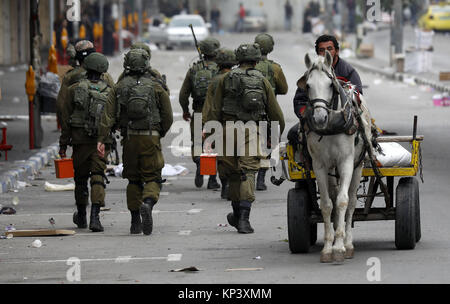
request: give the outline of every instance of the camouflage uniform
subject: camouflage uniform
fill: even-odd
[[[200,155],[195,155],[194,139],[195,114],[202,113],[202,112],[206,97],[199,93],[194,82],[195,82],[196,74],[202,71],[211,71],[212,77],[213,77],[217,74],[219,69],[215,60],[216,53],[220,46],[220,42],[213,38],[208,38],[200,42],[199,46],[202,54],[205,56],[205,60],[198,61],[188,70],[179,94],[179,102],[183,111],[183,117],[189,116],[190,120],[191,138],[191,153],[193,161],[197,164],[197,169],[195,183],[197,187],[202,187],[203,183],[203,176],[200,175],[199,166]],[[208,184],[208,189],[216,189],[221,187],[216,180],[216,176],[210,176]],[[192,107],[194,113],[190,116],[189,105],[189,97],[192,96],[193,100]]]
[[[205,121],[221,121],[224,127],[224,145],[223,156],[219,158],[222,174],[227,177],[229,184],[229,195],[232,201],[233,213],[228,214],[228,220],[231,225],[237,228],[240,233],[253,233],[249,220],[250,211],[252,203],[255,199],[254,191],[255,189],[255,175],[260,167],[260,150],[255,156],[249,153],[250,146],[256,146],[259,150],[258,136],[254,134],[250,134],[250,129],[232,128],[226,126],[227,121],[235,122],[242,120],[241,117],[249,113],[243,112],[242,107],[239,113],[232,113],[230,106],[233,103],[239,105],[241,101],[236,101],[236,97],[228,88],[233,79],[234,73],[251,74],[253,79],[257,79],[265,96],[264,109],[260,116],[265,114],[270,121],[279,121],[281,132],[283,132],[285,126],[283,114],[277,102],[270,84],[261,73],[253,69],[255,64],[261,56],[258,44],[251,45],[241,45],[236,51],[236,56],[241,65],[238,68],[222,76],[218,80],[217,85],[214,95],[211,99],[211,105],[205,116]],[[233,156],[227,156],[226,137],[229,132],[234,132]],[[237,134],[244,134],[244,143],[237,142]],[[263,119],[261,117],[257,120],[250,119],[246,121],[253,121],[257,123]],[[240,150],[245,152],[243,156],[237,156]]]
[[[85,128],[86,123],[77,120],[82,115],[85,119],[85,114],[79,114],[81,110],[78,105],[79,91],[82,83],[89,87],[99,91],[106,95],[111,88],[110,84],[104,80],[102,73],[106,72],[108,68],[108,62],[105,56],[97,53],[91,53],[85,60],[83,70],[85,75],[67,89],[67,95],[64,100],[64,105],[61,109],[61,123],[62,129],[60,139],[60,154],[65,155],[65,151],[68,145],[73,145],[73,151],[74,176],[75,184],[75,198],[77,207],[77,211],[74,215],[74,222],[80,228],[86,228],[86,209],[89,197],[88,182],[90,178],[92,207],[91,210],[91,220],[90,229],[95,232],[104,231],[98,217],[98,213],[101,207],[105,206],[105,179],[106,159],[98,157],[97,150],[97,133],[90,134],[91,130]],[[98,75],[98,79],[92,76],[94,72]]]
[[[255,37],[255,43],[259,44],[261,48],[262,58],[256,66],[255,68],[263,73],[264,75],[269,81],[274,91],[276,97],[278,95],[283,95],[287,94],[288,90],[288,85],[285,76],[281,67],[279,64],[267,58],[267,54],[273,51],[274,41],[272,36],[264,33],[265,34],[260,34]],[[257,185],[256,189],[260,191],[263,190],[267,190],[267,186],[265,184],[265,176],[268,169],[270,165],[269,159],[262,159],[261,162],[261,167],[258,173]],[[270,143],[268,145],[270,148]]]
[[[99,129],[99,141],[104,144],[111,129],[119,127],[124,138],[123,145],[123,158],[124,164],[123,177],[129,180],[127,188],[127,205],[132,217],[132,225],[129,231],[133,234],[138,234],[142,232],[147,235],[151,234],[153,226],[151,215],[152,208],[158,202],[162,183],[161,171],[164,166],[164,161],[160,139],[166,135],[173,122],[173,115],[169,96],[159,83],[154,81],[148,73],[148,65],[139,70],[132,68],[122,80],[118,82],[109,96],[105,111]],[[140,86],[151,92],[149,116],[145,118],[147,126],[137,130],[131,125],[132,121],[128,119],[129,109],[123,110],[132,100],[130,91]],[[128,55],[141,55],[149,61],[148,55],[142,50],[132,50]]]

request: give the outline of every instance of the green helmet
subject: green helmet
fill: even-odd
[[[257,43],[260,45],[262,54],[265,55],[273,51],[274,43],[273,37],[271,35],[264,33],[262,34],[260,34],[255,37],[255,43]]]
[[[99,73],[106,73],[109,67],[109,63],[106,56],[102,54],[94,52],[89,55],[84,59],[83,63],[83,67],[87,70],[95,71]]]
[[[124,67],[126,70],[136,72],[143,73],[148,70],[150,57],[146,51],[142,49],[131,49],[125,56],[124,63]]]
[[[145,50],[148,54],[150,58],[149,59],[151,58],[151,51],[149,46],[145,43],[141,42],[136,42],[138,43],[134,43],[130,48],[131,50],[136,49],[140,49]]]
[[[236,65],[237,63],[236,56],[233,50],[232,50],[225,48],[220,48],[217,52],[216,58],[215,61],[218,65]]]
[[[207,56],[216,56],[217,52],[217,51],[220,47],[220,43],[217,39],[213,38],[209,37],[211,38],[207,38],[199,43],[199,46],[201,53]]]
[[[76,50],[73,44],[69,44],[67,47],[66,51],[68,56],[71,58],[75,58],[76,56]]]
[[[253,61],[257,62],[261,60],[262,56],[259,44],[255,43],[253,44],[243,44],[238,47],[239,48],[235,50],[236,58],[239,63],[247,61]]]

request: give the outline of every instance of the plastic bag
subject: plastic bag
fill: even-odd
[[[48,72],[42,76],[39,83],[39,94],[42,96],[56,99],[58,95],[61,86],[60,79],[58,75],[51,72]]]

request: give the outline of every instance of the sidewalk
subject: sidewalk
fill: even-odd
[[[40,148],[33,150],[29,150],[29,118],[28,99],[25,93],[26,65],[20,66],[4,67],[0,68],[0,86],[1,90],[0,111],[0,126],[7,126],[7,143],[13,146],[12,150],[8,152],[8,161],[5,161],[5,154],[2,150],[0,161],[0,193],[4,193],[16,187],[18,179],[22,181],[27,180],[53,159],[57,152],[57,148],[54,144],[58,141],[59,135],[57,128],[56,119],[55,115],[49,115],[41,116],[41,123],[43,131],[43,139]]]
[[[433,58],[433,71],[429,72],[416,74],[406,73],[397,73],[394,67],[390,67],[389,58],[389,51],[390,33],[389,29],[384,29],[379,31],[367,33],[363,41],[365,43],[374,44],[374,57],[363,59],[353,57],[343,58],[357,68],[363,70],[380,74],[392,79],[401,80],[409,79],[420,85],[426,85],[431,87],[440,92],[450,92],[450,81],[439,81],[439,71],[450,71],[450,63],[446,60],[442,60],[447,57],[448,37],[443,34],[435,35],[433,43],[434,47]],[[405,26],[404,35],[404,49],[414,45],[415,41],[414,29],[409,26]],[[355,44],[355,35],[348,35],[345,40],[353,47]]]

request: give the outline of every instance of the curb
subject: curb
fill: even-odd
[[[438,91],[450,93],[450,87],[437,82],[433,81],[417,76],[405,73],[400,73],[389,71],[371,66],[351,59],[346,59],[350,64],[359,69],[374,73],[380,74],[385,76],[388,78],[398,81],[402,81],[405,79],[413,79],[415,83],[423,85],[427,85],[433,88]]]
[[[59,150],[59,143],[55,143],[42,149],[37,153],[32,156],[27,160],[17,161],[18,165],[15,169],[12,169],[3,174],[0,178],[0,193],[6,193],[11,190],[17,188],[18,181],[24,182],[28,181],[34,177],[38,172],[42,168],[47,165],[53,160],[57,157]]]

